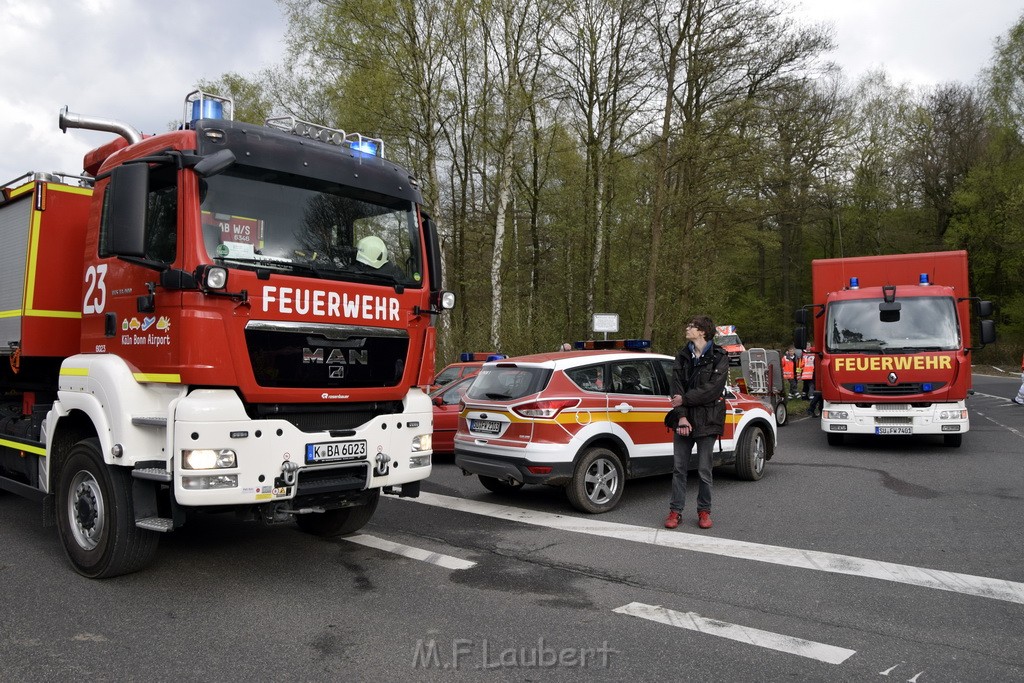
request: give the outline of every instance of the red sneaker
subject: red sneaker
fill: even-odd
[[[708,529],[712,527],[712,522],[710,516],[710,511],[706,510],[699,510],[698,513],[698,524],[699,528],[704,529]]]
[[[681,520],[681,515],[679,512],[672,510],[674,511],[670,511],[664,523],[665,528],[672,529],[677,528]]]

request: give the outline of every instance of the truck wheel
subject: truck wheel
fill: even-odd
[[[778,426],[786,426],[788,419],[788,408],[785,401],[781,401],[776,404],[775,411],[775,417]]]
[[[593,514],[602,513],[613,509],[620,500],[625,480],[624,469],[616,454],[605,448],[597,447],[585,451],[577,464],[571,481],[566,490],[571,504],[580,511]]]
[[[735,455],[735,468],[737,477],[743,480],[753,481],[760,480],[763,475],[767,454],[767,440],[763,429],[758,426],[750,426],[742,434]]]
[[[329,510],[322,513],[313,513],[296,516],[296,522],[300,530],[319,537],[330,537],[353,533],[359,530],[370,520],[378,505],[380,493],[380,489],[374,489],[368,502],[361,505]]]
[[[478,475],[481,484],[490,491],[499,494],[512,494],[518,492],[523,488],[524,484],[518,481],[510,483],[506,480],[496,478],[483,475]]]
[[[950,447],[960,447],[962,443],[962,434],[947,434],[943,436],[944,445]]]
[[[844,441],[844,435],[839,433],[827,433],[827,442],[829,446],[839,446],[843,445]]]
[[[159,540],[159,532],[141,529],[136,526],[132,502],[132,476],[126,468],[106,466],[102,458],[98,439],[90,438],[79,442],[73,446],[61,468],[57,485],[57,527],[65,552],[76,571],[89,578],[107,578],[134,572],[148,565],[155,555]]]

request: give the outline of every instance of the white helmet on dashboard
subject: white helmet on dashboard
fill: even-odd
[[[359,262],[374,268],[379,268],[384,265],[388,258],[386,245],[382,239],[374,235],[370,235],[360,239],[357,245],[357,251],[356,260]]]

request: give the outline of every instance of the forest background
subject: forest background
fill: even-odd
[[[681,341],[684,317],[708,312],[718,324],[734,324],[747,344],[781,348],[792,340],[793,311],[811,302],[810,261],[816,258],[966,249],[970,255],[971,294],[995,301],[999,342],[977,354],[982,362],[1015,366],[1024,347],[1024,15],[995,42],[989,66],[975,83],[950,82],[924,89],[892,83],[883,69],[852,82],[824,57],[834,41],[827,28],[796,22],[783,4],[762,0],[279,0],[288,20],[286,63],[251,74],[227,73],[200,88],[234,97],[236,119],[258,122],[283,114],[384,139],[386,156],[412,169],[441,232],[446,288],[457,293],[457,307],[442,318],[437,361],[443,366],[463,351],[499,351],[510,355],[556,349],[561,342],[590,338],[593,313],[619,314],[619,337],[651,338],[655,350],[673,353]]]

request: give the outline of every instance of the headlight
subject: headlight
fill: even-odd
[[[939,420],[959,420],[967,418],[967,410],[950,410],[948,411],[941,411],[939,414]]]
[[[227,269],[220,267],[210,267],[205,274],[205,286],[211,290],[219,290],[226,287],[228,275]]]
[[[844,420],[849,419],[849,413],[846,411],[831,410],[827,410],[822,412],[822,418],[826,420]]]
[[[196,450],[182,450],[182,469],[203,470],[230,468],[236,467],[236,453],[230,449],[198,449]]]
[[[412,443],[412,451],[417,452],[428,451],[432,450],[432,434],[422,434],[424,435],[419,435],[413,438]]]

